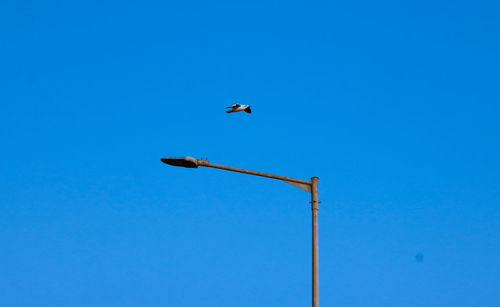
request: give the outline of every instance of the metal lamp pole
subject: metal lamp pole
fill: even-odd
[[[319,208],[318,191],[318,177],[312,177],[310,181],[277,175],[255,171],[239,168],[211,163],[207,160],[201,160],[191,157],[184,157],[180,158],[162,158],[161,161],[169,165],[191,168],[198,168],[198,166],[208,167],[258,176],[281,180],[286,182],[311,193],[312,226],[312,307],[319,307],[319,258],[318,249],[319,245],[318,238],[318,212]]]

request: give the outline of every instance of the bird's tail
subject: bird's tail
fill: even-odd
[[[246,108],[245,109],[244,111],[248,113],[252,113],[250,106]]]

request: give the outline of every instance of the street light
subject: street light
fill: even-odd
[[[200,166],[215,168],[247,174],[265,177],[284,181],[306,191],[311,193],[312,226],[312,307],[319,307],[319,277],[318,230],[318,211],[319,207],[318,192],[318,177],[312,177],[310,181],[266,173],[239,168],[222,165],[211,163],[207,160],[201,160],[187,156],[185,157],[176,157],[162,158],[161,161],[169,165],[190,168],[197,168]]]

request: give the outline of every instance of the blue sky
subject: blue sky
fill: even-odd
[[[0,5],[0,137],[3,146],[0,155],[0,306],[307,306],[310,302],[310,195],[283,182],[211,169],[187,169],[168,167],[160,162],[160,157],[189,155],[219,163],[305,179],[320,177],[320,301],[322,306],[494,306],[500,304],[500,177],[500,89],[500,5],[493,1],[435,1],[253,2],[52,1],[3,1]],[[236,102],[252,105],[253,113],[224,114],[224,107]]]

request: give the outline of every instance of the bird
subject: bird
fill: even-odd
[[[252,112],[250,106],[248,105],[241,105],[237,103],[225,108],[231,108],[231,110],[227,110],[226,113],[230,113],[244,111],[248,113],[250,113]]]

